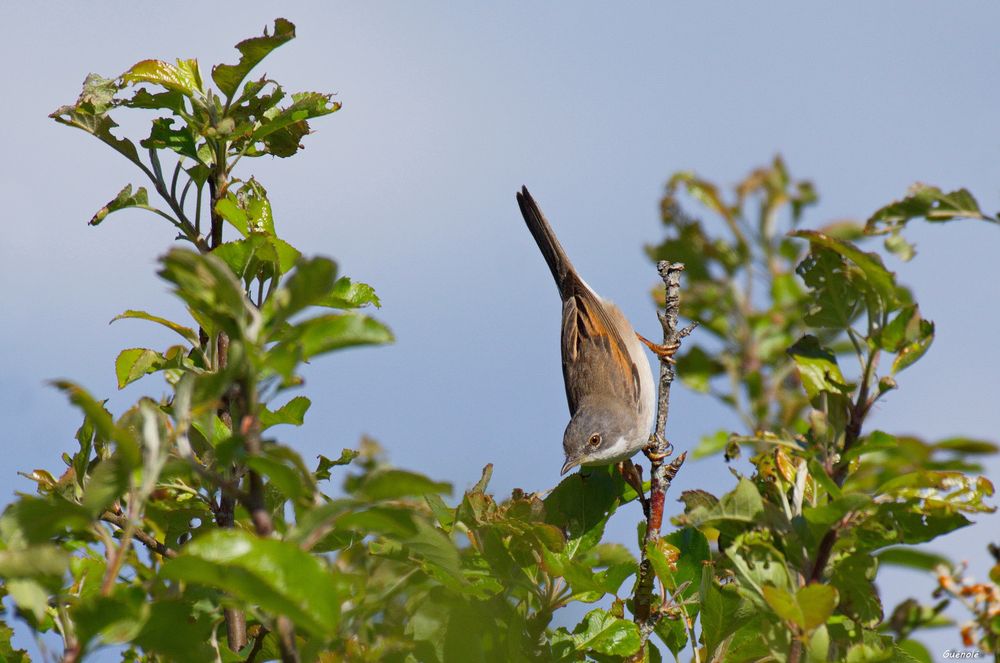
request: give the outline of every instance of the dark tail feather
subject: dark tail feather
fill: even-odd
[[[578,277],[566,254],[537,204],[526,188],[522,187],[516,196],[523,217],[528,228],[535,240],[552,273],[561,294],[565,293],[569,287],[578,281]]]

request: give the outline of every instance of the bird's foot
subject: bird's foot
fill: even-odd
[[[651,341],[640,334],[636,333],[637,338],[650,349],[661,361],[665,361],[671,364],[677,363],[673,358],[680,346],[679,342],[667,344],[658,344]]]
[[[661,440],[654,434],[650,436],[648,444],[642,449],[643,453],[651,462],[660,463],[668,457],[672,455],[673,451],[673,446],[667,440],[662,440],[664,451],[662,452],[658,451]]]

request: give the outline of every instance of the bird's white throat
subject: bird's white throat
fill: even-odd
[[[634,455],[641,446],[633,444],[622,435],[612,444],[599,450],[588,457],[586,461],[581,464],[585,466],[602,465],[627,459]]]

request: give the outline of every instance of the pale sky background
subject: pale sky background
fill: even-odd
[[[690,169],[729,185],[780,150],[794,175],[814,179],[822,200],[805,225],[864,216],[903,193],[913,181],[971,189],[988,212],[1000,209],[1000,39],[1000,4],[938,2],[804,3],[407,3],[194,3],[4,3],[0,12],[7,29],[0,48],[6,78],[0,137],[6,153],[0,190],[6,211],[0,258],[3,310],[0,415],[6,433],[0,504],[33,486],[14,472],[39,467],[60,471],[59,453],[74,448],[79,416],[45,380],[63,377],[79,381],[119,412],[140,394],[166,390],[158,377],[117,393],[112,361],[122,347],[166,345],[174,339],[145,322],[106,323],[128,307],[182,316],[153,269],[173,237],[166,226],[139,212],[118,213],[95,230],[85,222],[126,183],[145,184],[127,161],[85,133],[55,125],[46,114],[75,98],[88,71],[113,77],[141,58],[198,57],[203,68],[238,57],[232,45],[284,15],[298,25],[298,38],[272,54],[263,68],[288,90],[336,91],[344,109],[315,123],[304,152],[290,160],[247,163],[269,190],[280,233],[308,253],[333,256],[348,275],[374,284],[385,306],[378,314],[399,337],[394,347],[351,351],[318,360],[306,374],[313,406],[302,429],[285,433],[304,455],[334,454],[368,434],[383,442],[395,464],[455,482],[457,494],[475,482],[484,464],[495,463],[493,487],[501,497],[515,487],[541,491],[557,482],[566,412],[558,355],[559,303],[550,277],[520,218],[513,192],[526,183],[545,210],[578,268],[599,292],[617,302],[639,330],[655,337],[658,327],[648,292],[657,277],[641,246],[662,238],[657,209],[664,181],[676,169]],[[882,405],[870,427],[934,438],[960,434],[995,440],[1000,437],[997,262],[1000,228],[968,222],[911,229],[920,255],[909,265],[889,260],[938,328],[930,355],[900,377],[901,389]],[[735,421],[708,398],[678,388],[674,390],[669,436],[679,448]],[[932,546],[970,564],[980,579],[988,572],[986,544],[1000,520],[994,516]],[[720,457],[686,465],[672,489],[723,490],[733,482]],[[899,572],[883,575],[886,610],[910,594],[926,599],[933,584],[924,576]],[[626,508],[609,528],[609,539],[632,543],[639,508]],[[955,630],[924,637],[934,655],[961,644]],[[35,651],[18,623],[19,644]]]

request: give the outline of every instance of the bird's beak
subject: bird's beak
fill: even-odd
[[[560,474],[561,476],[566,474],[569,471],[580,464],[580,460],[567,458],[567,459],[562,467]]]

